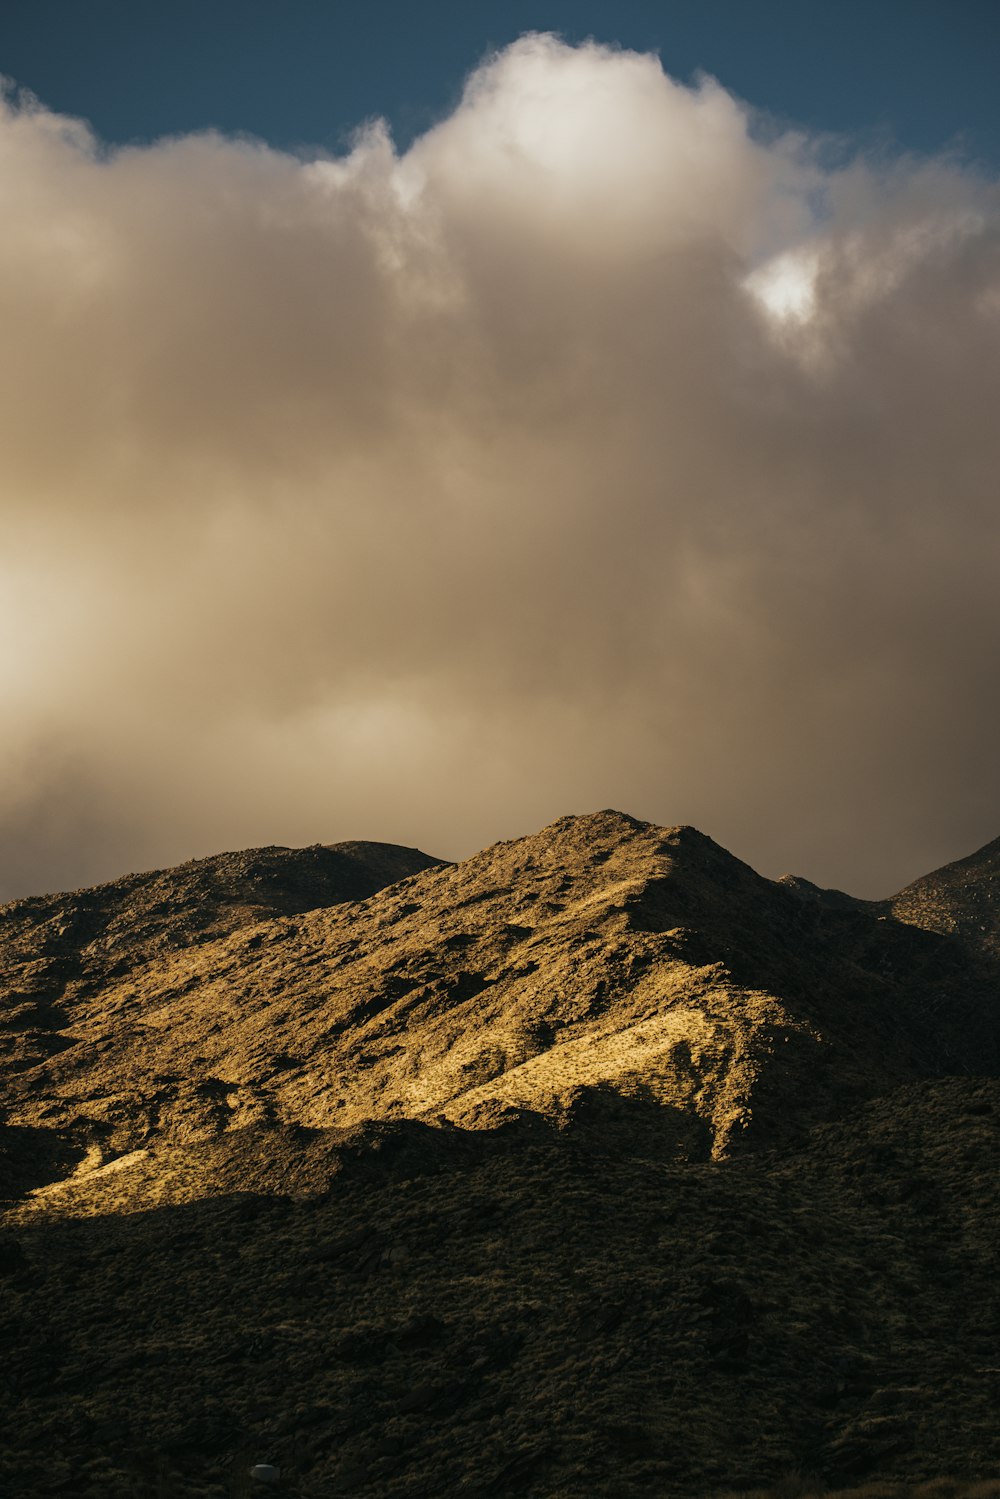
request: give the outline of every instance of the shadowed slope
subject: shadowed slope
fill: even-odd
[[[795,1470],[836,1485],[884,1475],[913,1482],[946,1472],[984,1477],[1000,1470],[995,1349],[1000,1331],[993,1171],[1000,1140],[999,1085],[949,1079],[910,1086],[814,1133],[804,1149],[746,1156],[723,1165],[656,1161],[628,1147],[629,1134],[451,1132],[410,1123],[384,1127],[349,1149],[328,1191],[307,1197],[229,1194],[136,1214],[78,1219],[26,1214],[0,1237],[0,1303],[6,1312],[0,1427],[20,1400],[0,1438],[0,1482],[14,1494],[78,1494],[89,1499],[225,1499],[254,1462],[277,1462],[288,1499],[496,1496],[512,1499],[685,1499],[774,1482]],[[260,1155],[274,1189],[291,1154]]]
[[[828,909],[866,911],[874,915],[891,915],[898,921],[930,931],[960,938],[966,946],[980,951],[994,959],[1000,958],[1000,839],[995,839],[974,853],[919,878],[889,898],[882,900],[861,900],[838,890],[822,888],[799,876],[784,876],[776,883],[799,896],[804,902],[819,904]]]

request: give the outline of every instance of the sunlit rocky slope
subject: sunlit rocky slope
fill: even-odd
[[[760,876],[702,834],[608,812],[568,819],[454,865],[376,843],[231,855],[1,910],[0,1190],[9,1202],[0,1271],[6,1270],[10,1397],[22,1400],[6,1478],[33,1491],[226,1493],[249,1461],[282,1457],[287,1493],[704,1495],[804,1471],[830,1483],[882,1472],[917,1479],[948,1471],[984,1478],[1000,1457],[990,1418],[1000,1324],[991,1171],[998,1136],[998,914],[992,910],[995,845],[879,904]]]

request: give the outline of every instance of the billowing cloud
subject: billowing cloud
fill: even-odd
[[[802,136],[771,136],[714,80],[689,89],[668,78],[655,58],[533,35],[489,60],[471,77],[455,113],[399,155],[383,125],[366,126],[346,157],[310,161],[211,133],[110,152],[82,126],[8,93],[0,121],[0,804],[6,896],[70,885],[230,846],[374,836],[457,856],[570,811],[612,804],[663,822],[692,821],[769,874],[786,869],[876,895],[1000,832],[993,750],[997,737],[1000,236],[997,186],[951,161],[859,160]]]

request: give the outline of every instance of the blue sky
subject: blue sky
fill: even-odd
[[[387,116],[401,145],[452,109],[464,77],[486,52],[529,30],[556,30],[572,42],[587,37],[660,53],[666,71],[683,80],[703,68],[748,102],[817,131],[850,132],[919,153],[951,148],[993,167],[1000,167],[1000,92],[995,85],[1000,43],[1000,5],[994,0],[773,0],[619,0],[535,0],[531,3],[413,4],[411,0],[349,5],[307,0],[103,0],[5,0],[0,10],[0,70],[59,112],[82,115],[109,141],[144,139],[207,127],[251,132],[277,145],[340,148],[352,126],[372,115]]]

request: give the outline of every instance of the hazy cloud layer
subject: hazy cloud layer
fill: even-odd
[[[950,162],[832,160],[831,144],[766,136],[720,85],[678,86],[652,58],[534,36],[490,60],[471,78],[457,111],[400,157],[377,124],[340,160],[303,161],[251,142],[204,135],[106,153],[81,125],[9,96],[0,120],[0,814],[4,895],[72,885],[229,846],[374,836],[457,856],[570,811],[612,805],[664,822],[692,821],[759,867],[879,894],[1000,832],[996,770],[1000,431],[1000,219],[997,187]]]

